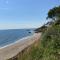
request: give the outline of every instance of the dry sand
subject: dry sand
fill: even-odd
[[[20,40],[14,43],[9,45],[2,48],[0,48],[0,60],[5,60],[11,58],[15,56],[20,52],[27,47],[32,44],[39,39],[41,34],[39,33],[35,33],[35,34],[26,38],[23,38],[20,42]]]

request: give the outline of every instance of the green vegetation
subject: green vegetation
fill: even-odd
[[[41,43],[44,49],[43,59],[44,58],[46,60],[60,60],[60,25],[56,25],[58,26],[54,25],[48,28],[48,29],[43,35]]]
[[[44,32],[47,28],[48,27],[44,25],[39,28],[35,30],[35,33]]]
[[[41,28],[35,30],[39,32],[39,29],[41,33],[42,32],[42,34],[40,40],[36,42],[32,45],[28,47],[20,53],[15,57],[9,60],[60,60],[60,17],[59,19],[60,11],[60,7],[56,7],[54,8],[50,10],[49,9],[48,16],[49,20],[51,18],[52,19],[49,23],[53,22],[52,23],[54,24],[44,25],[41,30]],[[55,18],[58,17],[57,19]],[[53,20],[54,18],[54,22]],[[46,25],[46,29],[45,27]],[[55,14],[56,14],[56,15],[55,16]],[[44,31],[42,31],[42,30],[43,30]]]

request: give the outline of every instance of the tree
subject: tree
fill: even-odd
[[[47,19],[49,18],[55,21],[56,20],[60,19],[60,6],[56,7],[55,7],[49,10],[48,14]]]

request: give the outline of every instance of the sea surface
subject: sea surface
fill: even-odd
[[[8,30],[0,30],[0,47],[3,47],[7,45],[15,42],[18,41],[18,40],[31,35],[33,34],[33,29],[10,29]]]

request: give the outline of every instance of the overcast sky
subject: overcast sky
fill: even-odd
[[[46,18],[48,10],[54,7],[59,5],[60,3],[60,1],[58,0],[0,0],[0,29],[15,29],[28,28],[35,28],[41,26],[46,22]]]

